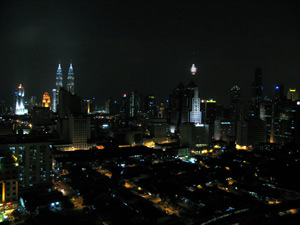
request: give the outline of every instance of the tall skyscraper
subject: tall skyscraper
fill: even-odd
[[[261,103],[263,99],[263,84],[262,79],[263,81],[263,76],[261,68],[257,68],[255,71],[255,78],[252,85],[252,104],[249,110],[249,113],[251,117],[260,117],[260,109]]]
[[[197,124],[197,123],[201,124],[202,123],[201,118],[200,104],[199,89],[197,85],[193,82],[191,81],[187,86],[188,92],[190,92],[189,95],[189,99],[191,99],[191,107],[188,108],[192,108],[191,109],[189,117],[189,122]]]
[[[61,66],[61,65],[59,62],[58,68],[56,74],[56,92],[55,99],[53,99],[53,103],[56,103],[56,105],[53,105],[53,111],[56,112],[57,110],[57,105],[59,105],[59,91],[62,86],[63,88],[63,76]]]
[[[67,79],[67,91],[72,92],[70,93],[74,94],[74,75],[73,70],[72,63],[71,61],[69,68]]]
[[[261,68],[256,68],[255,73],[255,77],[254,81],[252,85],[252,96],[253,102],[255,102],[257,103],[262,101],[263,93],[263,74]]]
[[[16,101],[15,114],[18,115],[23,115],[27,113],[29,112],[27,111],[29,110],[25,109],[24,102],[24,94],[25,96],[24,88],[21,83],[18,88],[18,90],[16,96]]]

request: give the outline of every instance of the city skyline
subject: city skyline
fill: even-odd
[[[144,1],[138,5],[129,3],[82,1],[42,3],[37,1],[22,2],[18,1],[4,1],[1,10],[1,31],[2,35],[0,44],[2,49],[1,58],[0,73],[4,88],[0,92],[1,99],[7,100],[7,96],[13,92],[21,82],[26,89],[27,95],[41,97],[45,91],[50,92],[55,86],[55,76],[59,59],[66,81],[68,68],[71,58],[74,66],[76,93],[83,98],[95,97],[98,105],[103,105],[105,100],[111,97],[117,99],[124,93],[135,90],[146,94],[152,94],[163,99],[168,98],[171,91],[181,82],[186,83],[193,79],[198,86],[200,98],[213,98],[222,104],[228,104],[231,89],[235,84],[240,87],[243,98],[249,99],[251,94],[251,86],[256,68],[262,67],[264,91],[264,95],[273,95],[276,84],[284,84],[285,95],[290,88],[299,88],[300,55],[299,30],[299,8],[294,2],[248,1],[242,3],[233,1],[219,2],[176,2],[171,5]],[[196,76],[192,76],[190,70],[193,63],[197,68]]]

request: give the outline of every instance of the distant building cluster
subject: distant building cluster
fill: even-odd
[[[125,93],[118,99],[108,99],[101,110],[95,104],[95,98],[87,99],[81,99],[74,91],[75,81],[72,63],[70,64],[65,88],[63,84],[63,74],[60,62],[56,72],[55,87],[52,91],[52,101],[49,92],[44,92],[41,104],[37,103],[37,97],[32,97],[26,100],[24,87],[20,84],[15,95],[14,109],[9,111],[4,102],[0,102],[1,115],[0,128],[0,160],[2,171],[0,175],[2,187],[1,205],[8,211],[17,208],[20,193],[25,193],[27,189],[37,186],[46,186],[51,184],[51,176],[54,166],[52,158],[53,149],[63,151],[68,151],[127,147],[138,146],[144,146],[152,148],[178,148],[178,154],[183,155],[189,152],[208,152],[208,146],[215,146],[211,149],[221,149],[222,144],[226,143],[240,150],[251,150],[257,147],[271,144],[299,146],[300,112],[300,103],[296,88],[290,88],[286,94],[282,83],[274,86],[274,96],[264,96],[263,85],[263,74],[260,68],[255,70],[252,88],[252,98],[248,101],[242,101],[242,90],[238,85],[234,85],[228,92],[230,103],[229,107],[224,107],[215,100],[201,98],[201,91],[197,85],[194,76],[188,84],[179,83],[170,93],[169,98],[162,102],[158,102],[157,97],[151,94],[145,95],[136,91]],[[192,74],[197,73],[194,64],[191,69]]]

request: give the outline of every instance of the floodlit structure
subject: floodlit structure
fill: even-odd
[[[24,102],[24,94],[25,96],[24,88],[21,83],[18,87],[18,91],[15,93],[17,93],[16,96],[16,101],[15,114],[18,115],[23,115],[28,113],[28,111],[29,110],[25,109]]]
[[[48,92],[45,92],[43,96],[42,105],[42,107],[51,107],[50,104],[51,103],[50,96]]]
[[[67,80],[67,91],[72,92],[70,93],[74,94],[74,75],[73,70],[72,63],[71,61],[69,68]]]
[[[57,103],[56,96],[57,98],[56,93],[56,89],[52,89],[53,96],[52,107],[52,111],[55,112],[57,111],[57,104],[56,101]]]
[[[59,63],[56,74],[56,89],[53,89],[52,91],[56,90],[55,91],[55,97],[53,99],[53,112],[57,112],[57,106],[59,103],[59,91],[61,87],[62,89],[63,85],[63,77],[62,73],[61,64]]]
[[[191,71],[192,75],[195,75],[197,70],[197,67],[196,69],[195,64],[192,64]]]

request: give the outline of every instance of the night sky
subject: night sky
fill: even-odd
[[[84,98],[95,97],[99,105],[103,105],[107,98],[120,98],[121,94],[134,90],[147,94],[153,94],[162,99],[167,98],[181,80],[185,85],[193,78],[189,69],[194,62],[198,70],[194,81],[200,88],[200,98],[214,98],[220,103],[229,104],[230,88],[236,84],[240,86],[244,97],[249,98],[255,68],[261,67],[264,75],[263,80],[265,94],[272,95],[275,84],[284,84],[286,93],[290,87],[300,89],[300,9],[296,1],[265,1],[261,0],[237,1],[116,1],[85,0],[63,1],[6,1],[0,0],[0,72],[1,80],[0,99],[9,100],[19,83],[24,84],[26,96],[36,95],[41,101],[43,93],[55,87],[55,76],[59,60],[61,60],[65,83],[70,60],[72,59],[75,77],[75,93]]]

